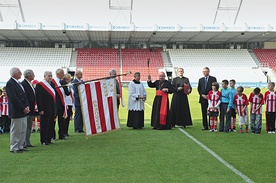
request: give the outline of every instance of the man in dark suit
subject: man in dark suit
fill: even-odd
[[[74,129],[76,133],[80,133],[84,132],[83,129],[83,121],[81,109],[79,94],[78,89],[79,84],[75,84],[74,86],[73,84],[74,100],[75,111],[74,116]],[[81,81],[82,76],[82,72],[79,70],[77,70],[75,74],[75,79],[71,82],[74,83],[81,82],[82,80]]]
[[[19,68],[14,67],[10,71],[11,78],[9,80],[6,85],[6,92],[9,99],[8,104],[9,116],[11,119],[10,141],[10,152],[17,153],[19,153],[25,151],[24,144],[26,135],[27,121],[27,115],[30,111],[26,93],[25,92],[23,87],[19,81],[17,81],[21,78],[22,74]]]
[[[209,75],[210,70],[208,67],[204,67],[206,68],[203,68],[203,73],[204,77],[200,78],[198,84],[198,92],[200,96],[199,99],[199,103],[201,104],[202,118],[203,127],[202,130],[208,130],[207,114],[208,102],[208,93],[211,89],[212,91],[212,83],[217,81],[215,77]]]
[[[56,98],[57,112],[58,124],[59,128],[58,133],[60,141],[61,140],[67,140],[64,134],[66,133],[66,128],[65,123],[66,125],[65,118],[67,118],[68,117],[67,112],[67,105],[65,99],[65,97],[70,95],[70,91],[67,86],[61,87],[57,87],[59,86],[68,84],[63,80],[64,74],[64,70],[60,68],[56,70],[56,78],[52,79],[53,84],[54,82],[56,93]]]
[[[26,132],[25,147],[34,147],[30,142],[30,138],[31,134],[33,117],[34,117],[35,107],[35,91],[34,87],[33,87],[31,82],[34,78],[35,76],[33,71],[29,69],[28,69],[24,71],[24,79],[21,83],[24,88],[25,92],[26,93],[29,105],[30,112],[28,113],[27,120],[27,127]]]
[[[56,113],[56,96],[55,85],[51,82],[52,80],[52,74],[49,70],[44,73],[44,80],[37,84],[36,87],[36,98],[38,109],[38,111],[40,115],[40,140],[42,145],[47,145],[52,144],[51,140],[53,132],[54,124],[54,120]]]

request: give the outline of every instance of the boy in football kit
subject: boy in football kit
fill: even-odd
[[[2,125],[2,129],[3,133],[8,133],[10,132],[10,128],[11,120],[8,115],[8,97],[6,93],[6,87],[3,87],[3,94],[0,99],[1,107],[1,115]]]
[[[250,114],[251,130],[253,134],[260,134],[262,126],[262,106],[264,103],[264,98],[262,93],[260,93],[260,88],[256,87],[250,95],[249,99],[250,105]]]
[[[240,129],[240,133],[243,133],[243,130],[242,127],[244,123],[246,127],[246,133],[248,133],[248,109],[247,111],[248,101],[247,97],[244,93],[243,95],[244,88],[241,86],[240,85],[237,89],[237,93],[235,97],[234,98],[234,103],[236,111],[236,112],[238,115]]]
[[[217,82],[213,82],[212,85],[212,89],[208,94],[208,110],[210,125],[210,132],[217,132],[217,119],[219,111],[219,106],[221,102],[221,94],[218,90],[219,88],[219,84]]]
[[[266,129],[268,133],[275,133],[275,123],[276,105],[276,92],[274,91],[275,85],[275,83],[274,82],[270,82],[268,85],[268,91],[266,92],[265,93],[266,112]]]

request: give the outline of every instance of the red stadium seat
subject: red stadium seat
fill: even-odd
[[[76,67],[80,67],[83,68],[83,78],[84,80],[88,80],[103,77],[110,75],[109,74],[110,69],[114,69],[118,72],[120,68],[118,50],[116,49],[93,49],[79,48],[75,50],[79,51],[78,52]]]
[[[262,64],[262,65],[267,66],[273,68],[274,71],[276,71],[276,49],[255,49],[253,50],[255,54],[259,60]]]
[[[146,81],[148,76],[146,75],[151,74],[153,80],[158,79],[158,69],[165,66],[162,57],[162,49],[155,49],[151,51],[149,50],[151,49],[122,49],[121,53],[122,55],[122,65],[123,71],[127,71],[131,70],[133,73],[138,72],[140,72],[141,76],[141,81]],[[131,75],[123,78],[124,81],[131,81],[134,77]],[[148,67],[148,59],[150,59],[149,66],[149,70]]]

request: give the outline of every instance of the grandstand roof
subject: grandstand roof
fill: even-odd
[[[0,41],[16,40],[51,41],[60,41],[65,42],[89,40],[95,41],[114,42],[151,42],[155,43],[174,42],[220,42],[265,42],[276,41],[276,27],[269,25],[252,26],[245,24],[241,26],[213,25],[184,26],[180,25],[163,25],[141,26],[137,26],[133,24],[127,25],[111,25],[113,24],[94,26],[96,25],[82,24],[67,24],[63,23],[58,25],[50,25],[39,23],[34,24],[30,23],[14,23],[12,24],[0,23]]]

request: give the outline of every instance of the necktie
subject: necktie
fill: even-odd
[[[24,92],[25,92],[24,88],[20,82],[18,82],[18,83]]]
[[[208,78],[206,77],[205,77],[205,91],[207,87]]]

